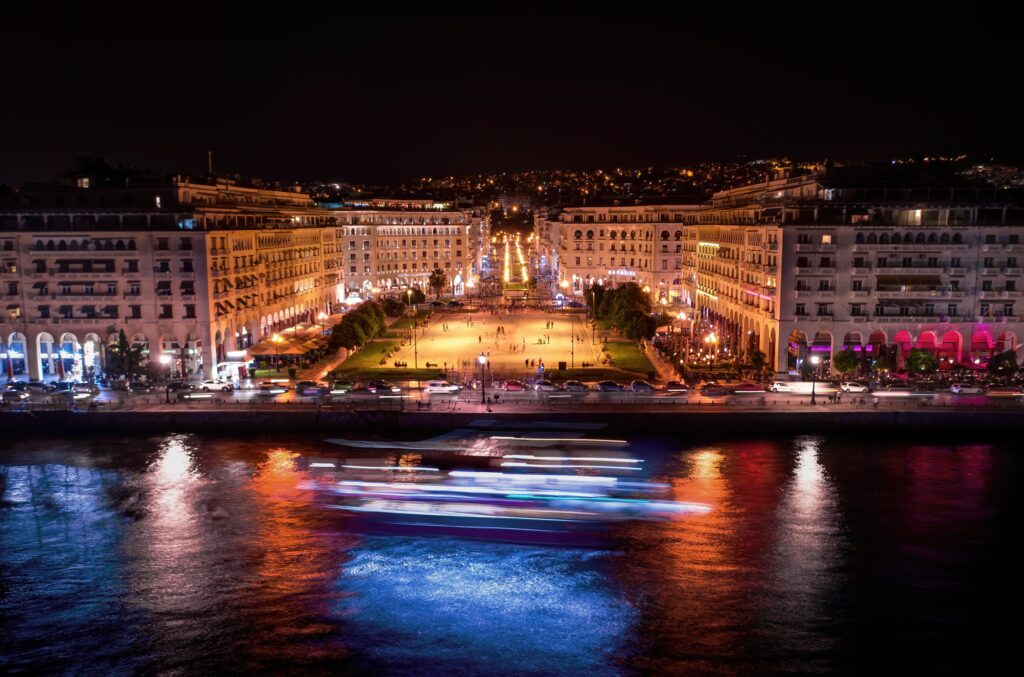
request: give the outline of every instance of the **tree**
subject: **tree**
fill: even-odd
[[[143,372],[143,364],[142,347],[135,348],[129,342],[123,328],[118,333],[117,343],[108,347],[105,373],[115,378],[124,378],[132,380]]]
[[[847,348],[836,355],[832,361],[832,367],[842,374],[847,374],[857,370],[860,365],[860,359],[855,352]]]
[[[756,348],[750,352],[749,360],[751,365],[760,377],[763,374],[767,367],[767,354]]]
[[[885,355],[882,355],[873,362],[872,368],[877,372],[887,372],[892,370],[894,365],[891,358]]]
[[[992,356],[988,364],[988,370],[991,375],[997,377],[1009,377],[1014,375],[1018,369],[1018,364],[1015,352],[1012,349]]]
[[[428,285],[435,292],[435,297],[439,298],[441,293],[448,285],[448,277],[439,267],[435,267],[431,273],[429,278]]]
[[[927,350],[915,348],[911,350],[906,360],[906,364],[908,371],[912,374],[930,374],[935,372],[938,367],[938,361],[934,354]]]
[[[657,328],[656,321],[646,312],[639,310],[631,310],[625,314],[621,322],[617,323],[624,336],[632,340],[648,339],[653,335]]]
[[[391,297],[387,297],[381,302],[381,306],[387,316],[392,317],[398,317],[405,311],[405,304],[401,301]]]
[[[426,295],[418,288],[408,288],[403,294],[403,298],[413,305],[423,303],[426,301]]]

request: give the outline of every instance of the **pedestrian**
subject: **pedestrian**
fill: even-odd
[[[478,336],[478,343],[482,343],[482,336]]]
[[[527,368],[530,366],[529,359],[525,359],[524,362],[525,364],[523,365]]]

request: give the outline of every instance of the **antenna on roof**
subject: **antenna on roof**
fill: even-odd
[[[211,178],[213,176],[212,165],[212,150],[208,150],[208,174]]]

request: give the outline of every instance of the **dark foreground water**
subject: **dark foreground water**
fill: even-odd
[[[676,498],[711,503],[710,515],[625,527],[606,550],[556,549],[462,541],[350,534],[343,519],[321,513],[298,488],[293,456],[327,450],[317,439],[261,440],[168,436],[133,440],[38,440],[0,444],[0,672],[71,672],[79,674],[274,672],[373,674],[677,674],[915,670],[981,673],[1016,652],[1016,623],[1020,621],[1018,453],[1012,445],[893,443],[812,438],[771,439],[687,447],[665,439],[636,440],[632,449],[673,485]]]

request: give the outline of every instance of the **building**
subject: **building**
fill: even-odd
[[[940,358],[940,369],[960,365],[982,369],[994,353],[1019,349],[1024,219],[1020,200],[991,186],[920,167],[822,167],[799,176],[781,175],[773,180],[715,193],[709,202],[698,205],[572,208],[543,225],[561,232],[543,236],[559,243],[559,274],[578,293],[593,282],[613,285],[629,279],[698,311],[702,329],[714,330],[720,349],[745,356],[756,349],[766,353],[770,365],[781,371],[801,369],[809,355],[818,355],[819,368],[826,374],[836,353],[848,348],[867,360],[885,354],[901,367],[912,348],[925,349]]]
[[[684,278],[690,268],[695,247],[685,239],[691,233],[684,226],[696,224],[700,205],[632,205],[616,206],[571,207],[560,211],[554,219],[539,215],[535,220],[535,233],[540,257],[544,258],[572,293],[579,295],[592,284],[611,286],[624,282],[634,282],[649,290],[656,300],[692,304],[692,285],[687,287]]]
[[[435,267],[444,271],[451,282],[451,293],[457,296],[464,294],[470,282],[479,278],[489,236],[489,216],[483,208],[454,208],[444,203],[435,203],[436,207],[410,203],[406,209],[384,208],[333,208],[328,211],[333,222],[338,225],[338,236],[344,241],[342,254],[346,287],[349,294],[365,298],[395,290],[414,288],[427,289],[430,275]]]
[[[103,366],[106,352],[121,330],[151,360],[161,358],[174,373],[231,376],[247,347],[283,328],[332,312],[344,298],[342,239],[331,214],[294,189],[270,189],[221,180],[195,182],[183,177],[166,177],[112,168],[93,162],[51,184],[30,186],[16,194],[16,202],[0,209],[0,285],[4,310],[0,320],[0,333],[10,372],[35,378],[80,378]]]

